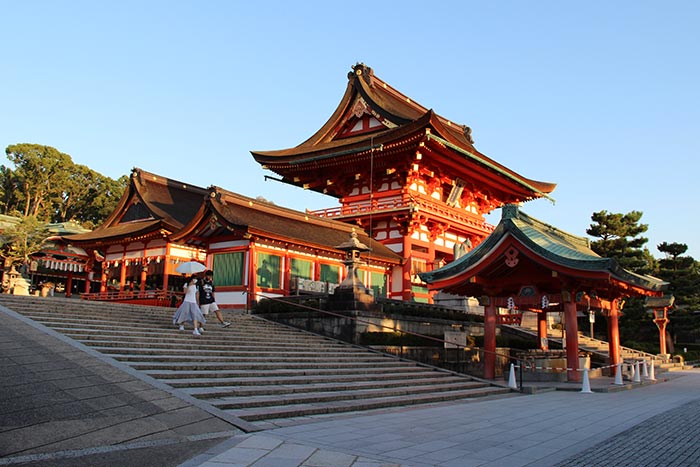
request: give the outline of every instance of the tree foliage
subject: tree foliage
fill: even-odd
[[[2,235],[2,255],[5,260],[5,265],[18,264],[28,264],[31,255],[41,250],[43,244],[49,234],[45,223],[37,219],[36,216],[25,216],[20,219],[18,223],[4,231]]]
[[[668,291],[674,295],[676,299],[676,305],[680,308],[690,308],[693,310],[700,310],[700,268],[697,261],[693,257],[684,255],[688,248],[686,244],[678,243],[670,243],[664,242],[657,246],[658,250],[665,254],[665,258],[659,260],[659,267],[657,273],[658,277],[670,283],[669,284]]]
[[[609,213],[604,210],[592,214],[591,219],[594,223],[585,231],[589,235],[600,239],[591,243],[591,248],[602,257],[607,257],[616,259],[622,267],[638,273],[647,274],[652,272],[655,266],[653,257],[647,250],[642,248],[648,239],[641,236],[649,227],[645,224],[641,224],[640,221],[643,214],[641,211],[632,211],[626,214],[618,213]]]
[[[88,228],[93,227],[101,222],[112,212],[123,193],[129,178],[124,176],[117,180],[106,177],[83,165],[75,164],[70,156],[50,146],[23,143],[8,146],[5,151],[9,161],[14,162],[15,170],[0,165],[0,207],[3,213],[8,214],[18,213],[24,216],[33,216],[48,222],[59,222],[74,221]]]

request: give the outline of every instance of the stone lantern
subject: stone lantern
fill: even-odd
[[[345,259],[343,262],[347,270],[347,274],[345,278],[329,297],[329,304],[333,310],[368,310],[372,308],[374,304],[374,297],[364,285],[359,275],[359,266],[365,264],[361,259],[361,253],[370,251],[369,247],[361,242],[357,237],[357,233],[353,230],[348,241],[334,247],[345,252]]]

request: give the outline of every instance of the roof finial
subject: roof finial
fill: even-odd
[[[519,209],[517,205],[515,204],[507,204],[503,206],[502,211],[502,219],[509,219],[518,218],[519,216]]]
[[[361,62],[357,62],[352,68],[353,72],[348,73],[348,78],[352,78],[354,76],[361,77],[370,85],[372,84],[373,70]]]

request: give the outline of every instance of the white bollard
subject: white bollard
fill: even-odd
[[[636,383],[641,383],[640,370],[639,365],[639,361],[636,361],[633,366],[633,382]]]
[[[649,380],[652,381],[656,381],[655,375],[654,360],[653,358],[650,363]]]
[[[616,367],[616,372],[614,382],[615,385],[623,385],[622,372],[622,363],[620,362],[619,361]]]
[[[508,387],[512,389],[517,390],[518,388],[515,377],[515,368],[513,363],[511,363],[510,366],[510,372],[509,376]]]
[[[646,379],[650,378],[649,377],[648,369],[647,365],[647,361],[645,358],[642,362],[643,367],[643,371],[642,376]]]
[[[591,390],[589,378],[588,369],[584,367],[583,377],[582,388],[580,392],[583,393],[592,393],[593,391]]]

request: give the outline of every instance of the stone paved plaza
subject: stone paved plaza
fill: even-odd
[[[657,375],[656,383],[647,382],[612,392],[581,393],[575,386],[566,391],[553,391],[475,399],[330,416],[319,415],[283,421],[279,427],[246,434],[228,414],[130,369],[116,365],[100,354],[0,306],[0,466],[13,465],[52,467],[89,466],[278,467],[463,467],[700,466],[700,370],[694,369]],[[612,383],[609,379],[593,379],[590,384],[599,391]]]

